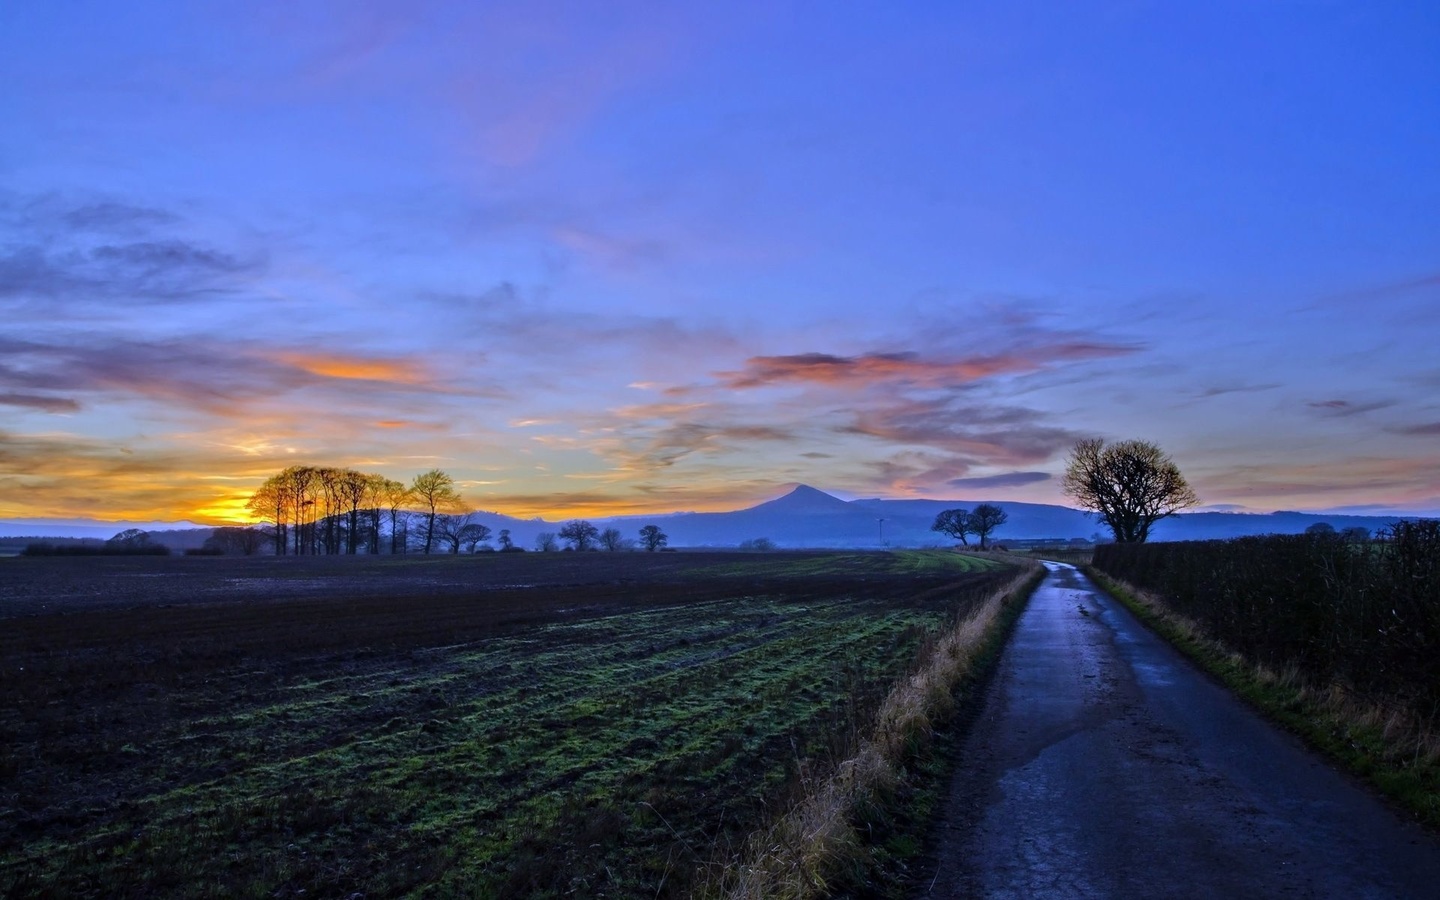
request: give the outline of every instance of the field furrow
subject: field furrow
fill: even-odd
[[[907,671],[920,647],[1001,574],[952,554],[698,556],[678,581],[512,589],[396,599],[229,603],[214,607],[135,608],[128,635],[122,610],[97,609],[103,628],[73,628],[73,644],[45,617],[17,619],[8,646],[58,682],[33,683],[7,655],[6,779],[14,811],[0,826],[0,886],[12,894],[114,895],[113,885],[134,885],[136,895],[264,895],[449,893],[560,895],[585,883],[614,897],[679,892],[697,869],[783,806],[802,779],[842,757],[891,683]],[[401,626],[383,638],[380,617]],[[447,578],[457,578],[457,566],[438,560]]]

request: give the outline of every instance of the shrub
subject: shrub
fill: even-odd
[[[1440,605],[1440,520],[1400,521],[1374,542],[1360,543],[1334,533],[1252,537],[1223,541],[1146,544],[1106,544],[1095,549],[1094,565],[1107,574],[1162,596],[1177,612],[1200,623],[1215,638],[1258,663],[1281,671],[1292,666],[1317,684],[1336,684],[1373,699],[1396,698],[1433,717],[1440,709]]]

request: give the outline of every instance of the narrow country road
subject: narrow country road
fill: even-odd
[[[1309,752],[1298,740],[1268,724],[1151,633],[1073,567],[1048,563],[1049,574],[1019,621],[960,755],[932,867],[921,880],[917,898],[1252,898],[1440,898],[1440,841],[1395,814],[1350,779]]]

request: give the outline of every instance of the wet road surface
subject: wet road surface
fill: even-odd
[[[1023,613],[960,754],[933,869],[925,873],[917,897],[1056,898],[1266,897],[1305,898],[1440,898],[1440,840],[1402,819],[1349,777],[1332,769],[1291,736],[1269,725],[1146,629],[1072,567],[1047,563],[1050,573]]]

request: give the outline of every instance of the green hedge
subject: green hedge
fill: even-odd
[[[1285,535],[1198,542],[1102,545],[1096,549],[1093,564],[1106,574],[1163,597],[1171,607],[1205,627],[1211,635],[1252,660],[1280,670],[1295,665],[1309,679],[1319,683],[1338,682],[1371,699],[1399,698],[1433,719],[1440,711],[1440,520],[1401,521],[1373,542],[1353,542],[1340,535]]]

